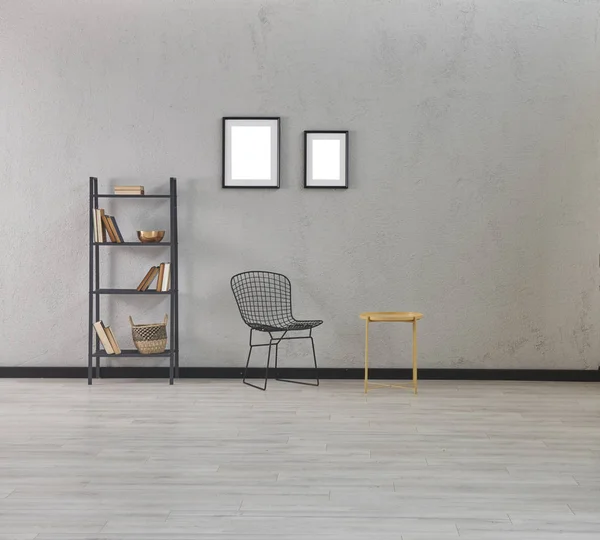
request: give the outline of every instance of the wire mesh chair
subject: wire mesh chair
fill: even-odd
[[[312,336],[312,329],[322,324],[322,320],[296,320],[292,313],[291,284],[288,278],[281,274],[263,271],[251,271],[238,274],[231,278],[231,288],[243,320],[250,328],[249,351],[244,373],[243,383],[261,390],[266,390],[272,349],[274,347],[276,379],[282,381],[315,386],[319,386],[318,369],[314,343]],[[316,383],[311,383],[277,378],[278,356],[278,346],[281,341],[293,339],[310,339],[312,348],[316,379]],[[247,382],[248,369],[253,347],[269,346],[265,375],[264,386],[260,386]],[[253,331],[268,333],[270,338],[269,343],[259,344],[252,344]],[[308,335],[300,336],[288,336],[288,332],[308,331]],[[278,336],[273,334],[282,333]]]

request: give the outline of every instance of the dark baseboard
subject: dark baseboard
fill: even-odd
[[[565,370],[551,369],[547,370],[527,369],[437,369],[425,368],[419,370],[419,380],[537,381],[600,382],[600,370]],[[2,366],[0,370],[0,378],[87,378],[87,367],[10,367]],[[101,367],[101,378],[168,378],[168,368],[165,367]],[[241,379],[243,374],[243,368],[217,367],[180,367],[180,378]],[[364,378],[364,370],[360,368],[321,368],[318,375],[322,379],[353,379],[358,380]],[[409,369],[376,369],[369,369],[369,378],[382,380],[397,379],[410,379],[413,372]],[[270,379],[275,377],[295,379],[314,379],[314,370],[301,368],[280,368],[277,373],[272,368],[269,372]],[[264,378],[264,369],[256,368],[249,370],[249,377]]]

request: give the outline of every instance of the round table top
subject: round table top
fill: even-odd
[[[410,322],[415,320],[419,320],[424,316],[420,313],[416,312],[364,312],[360,314],[360,319],[367,319],[373,322],[383,322],[387,321],[392,322]]]

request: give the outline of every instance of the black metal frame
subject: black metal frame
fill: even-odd
[[[304,188],[309,189],[348,189],[349,175],[349,131],[339,130],[309,130],[304,132]],[[308,185],[308,136],[311,134],[345,134],[345,182],[343,186],[320,186]]]
[[[231,286],[241,317],[250,328],[249,343],[249,350],[243,377],[243,383],[263,391],[267,388],[272,348],[275,347],[275,379],[280,381],[311,386],[319,386],[318,368],[312,330],[324,322],[320,320],[297,321],[293,316],[292,311],[291,282],[285,275],[270,272],[258,271],[239,273],[231,278]],[[316,382],[312,383],[278,378],[278,347],[282,340],[310,339],[312,348]],[[251,383],[247,381],[248,370],[252,352],[254,347],[269,347],[263,387]],[[269,343],[252,344],[253,331],[269,334]],[[289,332],[308,331],[308,335],[302,336],[288,336]]]
[[[281,117],[247,117],[241,116],[239,117],[222,117],[222,188],[231,189],[280,189],[281,171]],[[226,127],[227,121],[234,121],[237,120],[257,120],[262,121],[269,120],[277,122],[277,186],[242,186],[226,185],[225,171],[226,167]]]
[[[126,196],[98,193],[98,181],[96,177],[90,177],[90,191],[89,212],[90,216],[89,243],[89,308],[88,353],[88,384],[92,385],[93,375],[93,358],[96,358],[96,378],[100,377],[100,358],[147,357],[168,357],[170,361],[169,366],[169,381],[172,385],[175,378],[179,378],[179,338],[178,295],[178,250],[177,191],[176,178],[170,178],[170,186],[169,195],[130,195]],[[170,347],[165,353],[144,355],[135,350],[122,350],[121,354],[114,354],[110,355],[100,348],[100,341],[93,328],[93,322],[100,320],[100,296],[105,295],[121,295],[123,294],[147,294],[168,295],[170,299]],[[159,243],[126,242],[122,243],[98,243],[94,241],[94,210],[98,208],[98,199],[103,198],[122,198],[130,199],[159,198],[169,199],[170,205],[170,241]],[[142,292],[130,289],[100,289],[100,278],[99,250],[101,246],[169,247],[171,258],[171,290],[164,292],[146,291]]]

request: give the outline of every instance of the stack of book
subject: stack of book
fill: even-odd
[[[94,209],[94,241],[98,243],[103,243],[109,241],[115,243],[123,243],[124,241],[115,219],[113,216],[106,215],[104,209]]]
[[[156,291],[159,292],[166,292],[170,290],[171,280],[171,263],[162,263],[158,266],[152,266],[136,289],[141,292],[148,290],[155,278],[157,278]]]
[[[115,195],[144,195],[144,186],[115,186],[114,191]]]
[[[121,350],[114,336],[110,327],[105,326],[102,320],[100,320],[93,325],[103,347],[108,354],[121,354]]]

